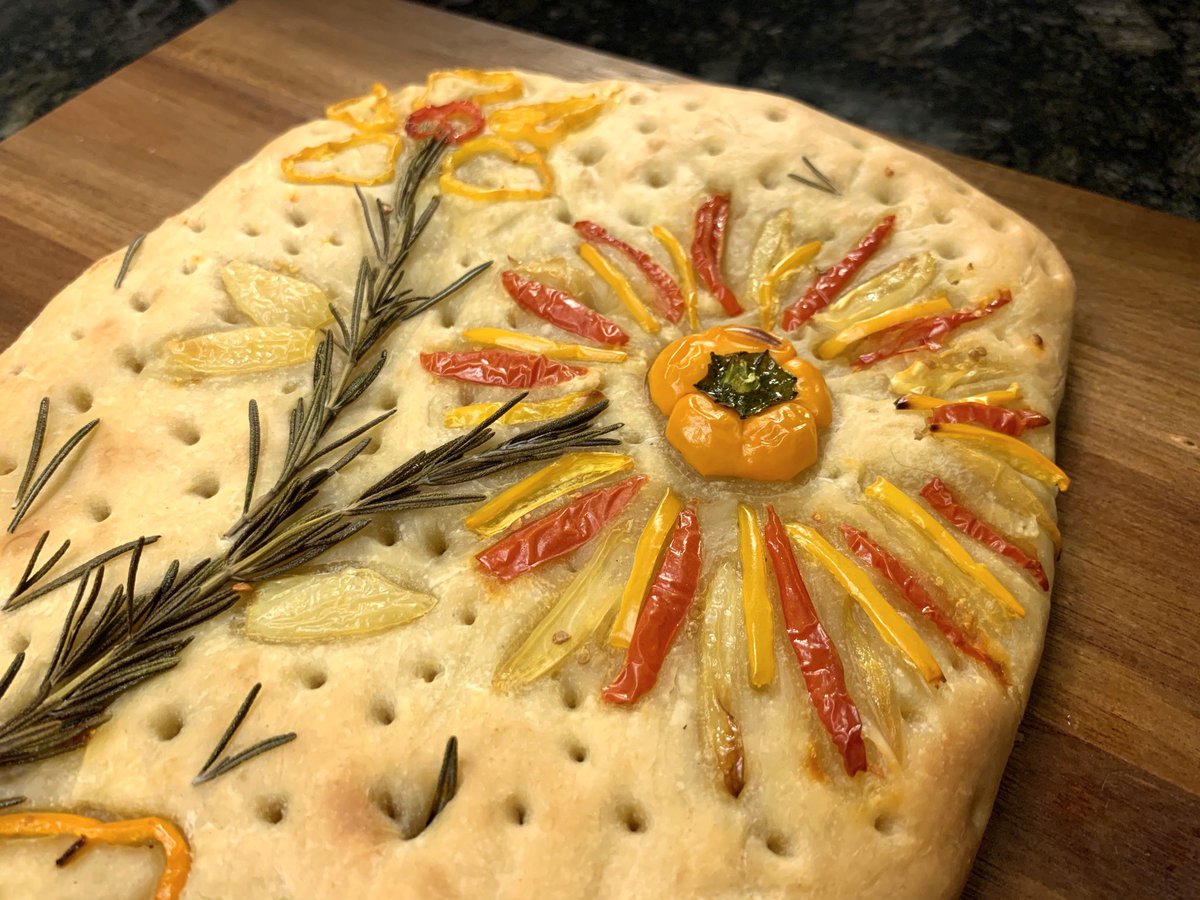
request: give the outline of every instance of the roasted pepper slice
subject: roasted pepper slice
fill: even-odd
[[[630,339],[619,325],[582,303],[566,292],[537,281],[526,278],[513,271],[506,271],[501,276],[502,284],[507,292],[521,307],[565,331],[602,343],[612,345],[624,345]]]
[[[350,125],[359,131],[394,131],[398,124],[398,119],[390,101],[387,88],[377,81],[372,85],[371,92],[367,95],[345,99],[326,107],[325,114],[327,118]]]
[[[603,394],[597,391],[581,391],[567,394],[561,397],[540,401],[523,400],[514,406],[497,421],[498,426],[547,421],[577,410],[603,399]],[[448,428],[467,428],[476,426],[496,413],[504,405],[498,401],[457,407],[447,412],[444,418],[444,426]]]
[[[955,400],[950,400],[918,393],[905,393],[894,402],[895,408],[903,410],[931,410],[951,404],[961,403],[982,404],[988,406],[1001,406],[1022,399],[1022,392],[1019,384],[1013,383],[1009,388],[978,393]]]
[[[646,481],[646,476],[635,475],[613,486],[597,489],[514,531],[475,556],[484,571],[502,581],[509,581],[578,548],[595,536],[626,507]]]
[[[221,270],[222,283],[235,305],[257,325],[318,329],[332,319],[329,296],[317,285],[240,260],[233,260]]]
[[[1012,301],[1012,295],[1008,290],[1000,289],[993,298],[975,308],[934,315],[893,326],[881,332],[875,337],[876,349],[860,355],[855,361],[855,368],[861,369],[888,358],[920,350],[942,350],[945,336],[966,324],[975,322],[994,313]]]
[[[666,656],[693,600],[698,586],[701,567],[701,532],[694,505],[682,510],[676,520],[674,532],[641,610],[621,669],[611,683],[602,690],[601,696],[606,702],[625,705],[634,703],[653,688]]]
[[[469,94],[467,98],[481,106],[497,103],[518,98],[523,94],[524,88],[519,76],[514,71],[488,71],[473,69],[455,69],[431,72],[427,77],[425,94],[414,104],[414,108],[420,108],[427,105],[438,87],[444,83],[457,80],[465,82],[470,86],[478,89]]]
[[[560,256],[518,263],[510,258],[513,272],[521,278],[563,291],[571,298],[589,306],[593,304],[591,284],[587,275],[579,268]],[[606,343],[617,343],[614,341],[600,341]]]
[[[1066,473],[1046,456],[1028,445],[1013,437],[973,425],[959,424],[935,424],[929,426],[930,432],[937,437],[950,439],[974,445],[998,457],[1018,471],[1041,482],[1054,486],[1064,493],[1069,488],[1070,480]]]
[[[762,280],[759,289],[758,303],[765,322],[768,317],[773,324],[778,314],[780,289],[784,282],[804,269],[820,251],[823,243],[813,240],[794,248],[786,254],[776,263]]]
[[[701,725],[726,790],[734,797],[739,796],[745,784],[745,758],[741,733],[734,709],[734,673],[738,666],[736,588],[736,573],[731,565],[725,564],[719,568],[712,580],[706,596],[700,633],[700,699],[699,708]]]
[[[792,331],[806,323],[812,316],[835,300],[842,293],[864,265],[871,259],[890,234],[895,222],[895,215],[888,215],[872,228],[842,260],[819,275],[800,300],[784,311],[782,322],[783,330]]]
[[[370,186],[388,183],[394,176],[401,143],[397,135],[379,131],[368,131],[303,149],[281,160],[281,169],[284,177],[296,183]],[[346,152],[370,145],[378,145],[383,148],[385,154],[382,167],[374,174],[347,174],[332,168],[326,171],[300,171],[300,165],[333,161]]]
[[[986,349],[980,346],[965,346],[943,351],[927,358],[920,358],[891,377],[889,386],[893,394],[918,393],[932,395],[942,395],[956,388],[975,386],[976,389],[1002,383],[1010,377],[1012,367],[1004,362],[990,359]]]
[[[627,310],[644,330],[649,333],[657,333],[660,329],[659,324],[648,311],[625,276],[591,244],[583,243],[578,249],[579,255],[614,292]]]
[[[729,315],[739,315],[743,310],[732,290],[726,285],[722,272],[722,262],[726,233],[730,212],[730,197],[724,194],[714,194],[698,208],[695,218],[694,234],[691,250],[695,270],[710,293],[714,295]]]
[[[494,133],[508,140],[525,142],[542,149],[547,149],[571,133],[591,123],[604,108],[605,100],[594,95],[590,95],[547,102],[499,108],[488,114],[487,124]]]
[[[166,368],[171,375],[181,378],[252,374],[295,365],[312,360],[319,340],[318,332],[304,328],[257,326],[213,333],[189,339],[167,342],[164,348]]]
[[[510,142],[493,135],[483,135],[461,145],[446,157],[439,180],[439,186],[443,192],[477,200],[495,201],[516,200],[536,200],[550,196],[553,189],[553,174],[540,152],[523,150]],[[536,188],[490,188],[465,182],[458,177],[458,169],[470,160],[488,154],[495,154],[516,165],[530,168],[538,177],[542,185]]]
[[[689,326],[694,330],[699,327],[698,310],[698,299],[695,274],[690,261],[682,246],[673,233],[661,226],[653,226],[650,231],[668,253],[678,276]]]
[[[1036,521],[1052,540],[1056,559],[1062,548],[1062,534],[1057,524],[1050,515],[1050,511],[1019,475],[1006,463],[964,445],[959,447],[958,457],[962,464],[984,483],[988,492],[994,495],[999,502]]]
[[[785,627],[803,675],[809,696],[818,718],[841,755],[845,772],[852,777],[868,768],[860,714],[847,688],[843,666],[838,651],[819,620],[813,603],[804,583],[789,539],[782,523],[772,507],[768,507],[764,538],[775,575]]]
[[[928,683],[934,684],[944,680],[944,676],[936,660],[919,635],[908,622],[904,620],[879,592],[864,571],[836,550],[821,534],[811,527],[798,524],[789,524],[786,529],[790,537],[823,566],[862,608],[884,640],[907,656]]]
[[[501,533],[515,522],[544,505],[591,484],[632,468],[634,460],[626,454],[584,451],[567,454],[506,489],[481,506],[465,519],[465,525],[478,536],[489,537]]]
[[[986,567],[976,562],[945,528],[938,523],[923,507],[894,485],[882,478],[877,478],[866,490],[866,494],[882,503],[906,521],[929,537],[938,547],[962,572],[975,581],[1011,612],[1019,617],[1024,617],[1025,611],[1020,603]]]
[[[613,248],[631,260],[654,289],[658,312],[673,323],[679,321],[683,314],[685,306],[683,294],[679,286],[671,277],[649,254],[610,234],[602,225],[582,219],[574,224],[575,229],[585,240]]]
[[[644,527],[638,541],[631,570],[623,590],[621,606],[615,619],[609,637],[609,643],[614,647],[625,648],[629,645],[644,598],[653,580],[663,548],[683,507],[682,503],[669,487]]]
[[[766,579],[766,560],[761,529],[754,511],[744,504],[738,504],[739,546],[741,565],[741,590],[745,622],[747,658],[751,684],[758,689],[771,684],[775,673],[773,617]]]
[[[928,419],[932,423],[977,425],[1013,437],[1020,437],[1025,430],[1038,428],[1049,424],[1050,420],[1044,415],[1032,409],[1012,409],[965,401],[958,401],[939,406]]]
[[[815,351],[817,357],[824,360],[832,359],[844,352],[853,344],[877,333],[912,320],[952,310],[949,300],[944,296],[939,296],[881,313],[875,316],[855,322],[820,344]]]
[[[792,215],[790,210],[785,209],[777,212],[766,220],[760,230],[751,253],[748,267],[747,294],[755,300],[759,307],[761,327],[767,330],[774,328],[778,312],[777,297],[773,285],[767,288],[766,279],[791,240]]]
[[[438,139],[452,145],[459,145],[481,133],[484,127],[483,111],[475,103],[468,101],[455,101],[443,105],[422,107],[414,110],[405,120],[405,134],[413,140]]]
[[[1004,665],[968,636],[938,605],[915,574],[897,558],[886,551],[876,543],[863,531],[843,525],[841,529],[852,552],[891,582],[910,605],[933,624],[955,648],[982,663],[1003,684],[1007,685],[1008,680]]]
[[[924,252],[904,259],[843,294],[840,298],[820,313],[819,321],[828,327],[840,329],[860,320],[875,316],[910,302],[932,283],[937,270],[937,261],[932,253]]]
[[[593,362],[619,363],[627,360],[627,355],[624,351],[597,348],[559,342],[546,338],[529,334],[493,328],[476,328],[464,331],[462,336],[466,341],[513,350],[537,353],[552,359],[566,359]]]
[[[432,374],[471,383],[512,388],[529,388],[558,384],[586,374],[586,369],[569,365],[534,354],[504,350],[481,350],[457,352],[440,351],[420,353],[421,365]]]

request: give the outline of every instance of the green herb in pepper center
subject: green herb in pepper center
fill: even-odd
[[[794,399],[797,395],[797,378],[781,367],[770,355],[768,351],[757,352],[740,352],[724,355],[712,354],[708,373],[694,386],[715,401],[736,411],[742,419],[752,416],[776,404]]]

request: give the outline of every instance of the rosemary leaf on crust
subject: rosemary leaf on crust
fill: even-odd
[[[139,234],[132,240],[127,249],[117,276],[114,283],[114,289],[120,288],[129,269],[133,259],[145,238],[145,234]]]
[[[24,796],[20,795],[6,798],[0,798],[0,809],[4,809],[24,803],[28,799]]]
[[[430,811],[423,828],[427,829],[456,795],[458,787],[458,744],[456,736],[452,736],[448,739],[444,752],[438,779]]]
[[[16,505],[16,511],[7,529],[8,533],[13,533],[19,524],[60,466],[65,462],[75,448],[99,423],[100,419],[94,419],[73,434],[55,454],[40,473],[32,481],[24,491],[19,491]],[[44,413],[48,413],[48,400],[44,398],[40,407],[37,427],[27,469],[22,480],[23,487],[31,476],[39,455],[45,428],[45,418]]]
[[[212,780],[261,754],[290,742],[297,737],[295,731],[262,740],[246,750],[218,761],[220,756],[245,719],[254,703],[262,687],[261,682],[255,684],[249,692],[199,773],[192,781],[192,785],[199,785]]]

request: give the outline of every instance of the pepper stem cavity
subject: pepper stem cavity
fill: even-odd
[[[734,410],[744,419],[757,414],[774,405],[792,400],[797,396],[797,378],[788,372],[771,357],[768,351],[756,352],[737,352],[724,355],[712,354],[707,375],[693,386],[717,402]]]

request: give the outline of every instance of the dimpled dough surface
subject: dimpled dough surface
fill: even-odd
[[[194,855],[186,898],[422,897],[949,896],[960,888],[982,833],[1040,654],[1050,601],[1014,568],[970,547],[1028,609],[1024,620],[1003,620],[995,636],[1010,655],[1014,685],[1007,691],[918,623],[948,678],[929,690],[875,634],[871,645],[894,676],[903,715],[903,763],[850,780],[840,771],[776,618],[777,679],[763,692],[736,678],[736,700],[746,747],[747,786],[737,801],[721,789],[697,720],[696,609],[679,637],[655,689],[633,709],[602,705],[598,695],[620,657],[598,640],[556,674],[508,696],[492,691],[490,677],[592,550],[501,587],[480,574],[470,556],[481,547],[457,508],[381,520],[331,555],[374,567],[441,600],[426,618],[379,635],[317,644],[264,645],[238,634],[236,613],[205,624],[177,667],[123,697],[85,751],[0,773],[0,795],[28,794],[27,808],[97,812],[108,818],[162,815],[183,827]],[[498,282],[506,258],[574,257],[574,219],[595,219],[671,264],[644,228],[658,223],[686,237],[698,202],[717,189],[733,195],[726,279],[744,297],[747,258],[761,222],[781,207],[793,209],[796,236],[826,241],[818,265],[832,264],[885,212],[897,213],[897,228],[867,273],[927,248],[940,257],[939,283],[958,307],[1007,285],[1015,302],[969,329],[971,341],[1011,360],[1031,407],[1053,414],[1062,394],[1074,285],[1062,259],[1041,232],[928,160],[781,97],[704,86],[572,85],[530,74],[524,102],[612,89],[606,112],[547,151],[556,191],[544,201],[487,203],[446,195],[410,269],[411,286],[432,289],[487,258],[498,265],[451,301],[400,327],[389,340],[390,363],[349,422],[395,405],[399,412],[340,480],[358,485],[448,436],[440,421],[448,407],[507,395],[428,376],[419,365],[420,350],[462,347],[461,329],[487,325],[563,337],[510,302]],[[162,534],[142,563],[147,581],[176,556],[187,562],[216,552],[241,506],[246,454],[246,401],[257,397],[263,420],[263,484],[270,484],[286,433],[286,412],[309,383],[306,366],[180,385],[160,373],[163,342],[245,323],[221,287],[220,268],[234,258],[287,269],[323,286],[345,310],[368,238],[350,188],[290,184],[280,177],[281,157],[349,132],[325,120],[291,130],[218,184],[202,201],[149,233],[120,290],[112,287],[123,254],[101,259],[56,298],[2,358],[1,500],[16,491],[39,398],[52,398],[48,449],[97,415],[102,425],[3,547],[0,584],[13,585],[41,531],[74,541],[63,567],[138,534]],[[842,360],[820,364],[834,398],[834,422],[822,435],[821,461],[793,486],[702,481],[669,448],[644,390],[645,368],[678,327],[650,337],[634,326],[596,280],[598,304],[631,334],[629,365],[596,367],[640,472],[650,476],[629,517],[640,528],[666,484],[699,501],[706,569],[736,553],[735,501],[773,502],[787,521],[821,514],[869,516],[859,486],[882,474],[912,494],[934,473],[954,478],[954,456],[935,439],[913,439],[921,418],[895,412],[886,384],[895,362],[853,374]],[[159,850],[98,848],[59,870],[52,863],[72,838],[0,841],[0,897],[148,897],[162,864]],[[69,588],[0,617],[0,665],[21,648],[30,658],[0,709],[6,715],[35,692],[71,598]],[[189,784],[253,682],[265,687],[232,748],[294,729],[299,739],[198,788]],[[459,737],[461,790],[434,825],[411,840],[431,800],[444,741]],[[838,641],[846,595],[798,554],[822,619]],[[1043,561],[1054,558],[1047,540],[983,493],[967,501],[983,515],[1035,541]],[[802,154],[817,163],[842,192],[834,197],[788,180]],[[704,325],[725,321],[712,297],[701,295]],[[402,115],[419,92],[411,87],[393,96]],[[1028,439],[1052,455],[1052,427]],[[810,355],[814,328],[796,336],[801,354]]]

